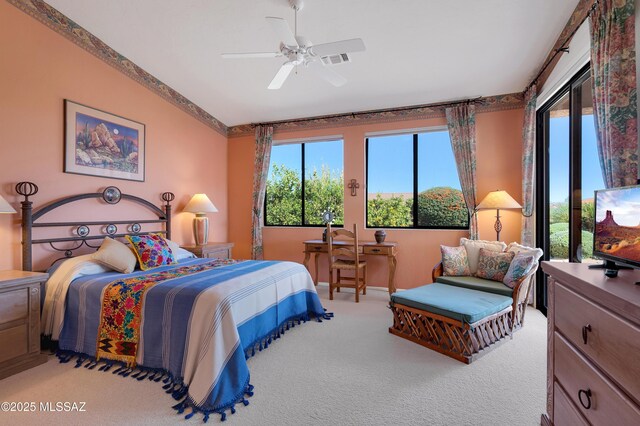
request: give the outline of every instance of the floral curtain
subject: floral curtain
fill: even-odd
[[[477,189],[476,176],[476,146],[475,109],[475,105],[469,103],[465,103],[446,109],[446,114],[449,132],[463,194],[470,216],[470,239],[478,239],[478,233],[476,211],[476,193]]]
[[[635,0],[599,0],[590,18],[591,54],[591,70],[593,89],[594,114],[599,158],[605,184],[609,188],[635,184],[638,176],[637,101],[635,54]]]
[[[273,137],[273,126],[256,126],[256,133],[255,155],[254,166],[253,198],[252,213],[252,259],[257,260],[263,259],[263,250],[262,233],[264,210],[265,195]]]
[[[534,191],[535,169],[536,118],[537,89],[535,84],[526,90],[525,95],[524,128],[523,126],[523,153],[522,174],[523,182],[522,186],[523,202],[523,215],[522,222],[521,243],[526,246],[534,247],[534,220],[533,216],[534,208]]]

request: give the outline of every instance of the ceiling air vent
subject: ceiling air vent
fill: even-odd
[[[326,65],[334,65],[347,62],[350,62],[350,58],[347,53],[342,53],[333,55],[327,56],[325,56],[321,57],[322,62]]]

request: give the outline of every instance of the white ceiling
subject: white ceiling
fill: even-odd
[[[420,104],[522,91],[541,65],[579,0],[305,0],[304,9],[298,13],[298,32],[317,44],[358,37],[364,40],[366,52],[352,54],[352,63],[338,65],[332,68],[349,79],[345,86],[336,88],[302,69],[291,75],[280,90],[268,90],[267,86],[285,59],[221,59],[220,53],[278,51],[279,40],[265,20],[266,16],[284,17],[293,26],[293,11],[284,0],[45,0],[50,4],[85,28],[113,48],[229,126],[242,124]]]

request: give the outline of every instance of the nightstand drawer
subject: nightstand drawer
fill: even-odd
[[[328,247],[326,244],[322,245],[317,245],[309,244],[307,245],[306,246],[306,251],[315,252],[323,252],[323,253],[328,251]]]
[[[640,395],[640,363],[635,362],[631,363],[627,362],[629,354],[640,354],[640,329],[625,320],[593,303],[558,283],[555,289],[555,326],[575,347],[590,358],[602,369],[608,372],[608,374],[632,395]]]
[[[4,330],[0,331],[0,363],[26,354],[28,353],[28,327],[26,323]]]
[[[29,288],[19,288],[17,289],[11,290],[4,292],[0,292],[0,305],[3,309],[0,309],[0,326],[5,323],[26,318],[28,314],[28,310]]]
[[[229,259],[230,257],[229,250],[217,250],[219,251],[215,251],[206,253],[203,257],[210,258]]]

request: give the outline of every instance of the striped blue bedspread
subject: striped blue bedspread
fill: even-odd
[[[173,407],[181,413],[190,407],[196,412],[203,412],[206,420],[211,412],[220,413],[224,419],[226,409],[235,412],[234,405],[241,402],[247,405],[253,389],[249,382],[250,375],[246,359],[278,337],[295,321],[299,323],[313,317],[319,320],[327,317],[318,297],[310,275],[302,265],[290,262],[260,261],[244,261],[161,282],[149,289],[144,300],[139,348],[136,359],[137,367],[132,369],[107,361],[98,368],[143,378],[164,379],[166,390],[182,402]],[[68,286],[63,324],[59,336],[59,356],[63,362],[79,354],[78,366],[87,360],[86,367],[93,368],[100,364],[94,360],[103,289],[114,280],[146,273],[140,271],[127,275],[109,272],[77,278]],[[157,268],[152,272],[213,261],[210,259],[186,259],[177,265]]]

